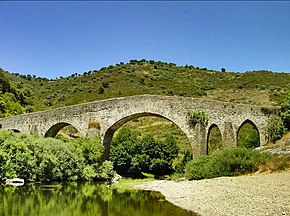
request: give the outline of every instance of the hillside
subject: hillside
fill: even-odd
[[[12,93],[9,97],[16,96],[12,101],[18,102],[22,107],[21,111],[5,113],[5,108],[2,101],[0,106],[2,107],[0,116],[12,115],[24,112],[28,112],[41,110],[98,100],[123,96],[142,94],[177,95],[193,97],[200,97],[218,100],[260,105],[264,106],[273,105],[279,105],[281,101],[286,95],[290,88],[290,73],[276,73],[268,71],[254,71],[242,73],[234,72],[220,72],[192,66],[177,66],[172,63],[150,61],[144,60],[132,60],[128,63],[121,63],[96,70],[74,74],[68,77],[62,77],[52,80],[37,77],[33,75],[21,75],[17,73],[8,73],[1,69],[0,90],[3,93]],[[5,84],[9,83],[10,88]],[[20,109],[18,105],[16,109]]]

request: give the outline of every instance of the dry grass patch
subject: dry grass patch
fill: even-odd
[[[283,155],[275,155],[271,156],[271,158],[264,164],[260,166],[259,167],[259,173],[266,172],[272,172],[288,170],[290,167],[290,155],[286,154],[281,154]]]
[[[270,101],[269,92],[266,90],[261,90],[257,92],[257,90],[253,90],[243,89],[235,90],[231,89],[229,90],[212,90],[207,92],[207,96],[204,97],[206,98],[216,100],[220,100],[230,102],[238,102],[252,104],[263,106],[270,106],[274,103]]]

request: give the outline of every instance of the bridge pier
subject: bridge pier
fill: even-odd
[[[233,126],[231,122],[225,122],[224,125],[224,129],[222,139],[223,144],[225,148],[237,147],[237,143],[236,134],[235,134]]]
[[[191,136],[189,137],[192,147],[192,154],[193,158],[194,158],[205,155],[207,154],[206,135],[206,128],[204,124],[203,123],[199,123],[195,125],[192,138]]]

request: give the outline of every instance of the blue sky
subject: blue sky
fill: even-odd
[[[0,67],[7,71],[25,74],[34,74],[41,77],[54,78],[92,70],[122,62],[127,62],[131,59],[150,59],[171,62],[181,65],[189,64],[210,69],[219,70],[223,67],[228,71],[240,72],[263,69],[279,72],[290,72],[290,2],[285,1],[277,2],[264,1],[250,2],[231,1],[217,2],[194,1],[176,2],[172,1],[148,2],[119,1],[105,2],[82,1],[46,2],[18,2],[0,1]]]

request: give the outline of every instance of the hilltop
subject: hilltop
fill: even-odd
[[[36,111],[104,99],[134,95],[143,94],[174,95],[193,97],[199,97],[225,101],[258,105],[264,106],[275,105],[279,105],[289,91],[290,87],[290,73],[277,73],[269,71],[251,71],[243,73],[235,72],[225,72],[210,70],[206,68],[201,68],[190,65],[178,66],[176,64],[143,59],[141,60],[130,60],[129,64],[123,62],[96,70],[73,74],[68,77],[61,77],[54,79],[41,78],[34,75],[23,75],[16,73],[10,73],[0,68],[0,90],[2,94],[0,97],[0,116],[14,115],[19,113]]]

